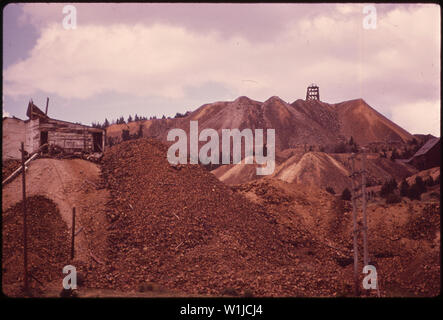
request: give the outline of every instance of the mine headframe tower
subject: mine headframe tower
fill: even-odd
[[[320,100],[319,92],[319,88],[316,84],[311,84],[307,89],[306,98],[307,102],[309,100]]]

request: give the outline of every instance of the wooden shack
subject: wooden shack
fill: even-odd
[[[47,108],[45,113],[37,106],[31,100],[28,105],[27,114],[28,120],[23,120],[16,118],[4,118],[2,123],[3,125],[3,140],[2,159],[19,159],[21,155],[19,151],[20,143],[24,141],[25,149],[28,153],[32,153],[36,151],[42,146],[47,144],[43,151],[47,153],[55,149],[61,151],[65,154],[103,153],[104,149],[105,135],[105,130],[84,125],[50,118],[47,114]]]
[[[428,140],[411,158],[405,162],[414,166],[420,170],[424,170],[432,168],[441,166],[441,157],[440,138],[433,137]]]

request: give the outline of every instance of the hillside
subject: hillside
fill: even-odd
[[[379,279],[380,293],[382,297],[409,296],[436,296],[440,291],[440,200],[435,198],[425,202],[408,200],[404,198],[400,203],[388,205],[381,203],[379,199],[368,200],[367,207],[369,236],[368,240],[369,256],[371,263],[376,266]],[[338,295],[352,295],[352,281],[349,281],[353,272],[352,245],[352,215],[350,202],[342,201],[322,190],[308,185],[290,183],[270,178],[259,180],[236,186],[233,189],[253,202],[263,206],[276,222],[299,234],[308,234],[312,243],[321,243],[331,250],[319,249],[312,246],[306,256],[302,255],[299,263],[303,264],[309,254],[314,258],[332,257],[339,265],[338,269],[345,274],[346,280],[341,279],[342,287]],[[359,235],[360,267],[362,264],[362,237]],[[360,212],[357,225],[362,225]],[[299,254],[304,250],[298,250]]]
[[[346,188],[350,188],[351,183],[349,176],[352,170],[350,156],[352,155],[348,153],[338,154],[330,154],[322,152],[312,152],[292,151],[288,159],[277,165],[275,170],[271,177],[291,183],[295,183],[316,186],[322,189],[328,187],[332,187],[336,192],[340,193]],[[400,181],[411,175],[415,174],[418,171],[414,168],[401,162],[397,162],[384,158],[380,158],[378,154],[368,154],[366,165],[367,174],[366,178],[369,185],[379,185],[392,178]],[[255,165],[249,165],[240,164],[236,165],[223,165],[216,169],[211,171],[215,176],[223,182],[230,185],[234,185],[259,179],[263,176],[257,176],[255,170]],[[361,161],[359,156],[355,160],[355,170],[361,170]]]
[[[189,121],[198,120],[200,131],[206,128],[213,128],[220,134],[222,129],[237,128],[241,130],[245,128],[255,129],[260,128],[264,129],[271,128],[276,130],[276,150],[279,151],[305,144],[312,145],[332,145],[344,140],[349,140],[351,135],[359,145],[365,145],[372,142],[405,142],[413,139],[413,136],[372,108],[362,99],[351,100],[335,104],[330,104],[318,101],[312,101],[298,100],[290,104],[275,96],[263,102],[255,101],[243,96],[233,101],[216,102],[203,105],[184,118],[172,119],[156,119],[143,121],[136,123],[113,125],[107,128],[107,136],[112,139],[119,140],[123,129],[129,129],[131,134],[136,134],[141,124],[144,137],[155,137],[165,142],[168,131],[173,128],[180,128],[189,132]]]
[[[32,280],[31,285],[35,296],[59,296],[62,276],[56,269],[68,262],[71,209],[76,204],[78,233],[74,263],[83,279],[78,296],[90,297],[99,296],[125,297],[134,296],[296,296],[300,297],[329,296],[352,296],[352,221],[350,204],[303,180],[289,183],[271,176],[229,187],[199,165],[170,165],[165,158],[166,146],[154,139],[140,139],[125,142],[107,149],[101,167],[101,179],[97,165],[83,160],[38,159],[30,164],[28,177],[33,240],[31,244],[39,255],[31,254],[32,274],[39,277],[39,282]],[[367,208],[370,234],[369,244],[371,261],[378,268],[382,296],[433,296],[439,292],[439,197],[430,196],[422,201],[402,199],[400,203],[389,205],[378,197],[369,199]],[[20,219],[15,219],[21,211],[19,178],[2,188],[4,237],[3,280],[9,295],[21,296],[20,263]],[[333,169],[339,176],[330,178],[338,181],[348,169],[343,155],[308,152],[299,159],[291,150],[292,157],[275,173],[289,179],[303,177],[302,171],[311,164],[315,179],[322,181],[324,172]],[[53,224],[40,224],[37,216],[47,214]],[[44,259],[51,259],[51,270],[41,279],[40,274],[47,268]],[[437,175],[436,168],[419,175]]]
[[[288,182],[316,186],[321,188],[332,187],[337,193],[341,193],[345,188],[350,188],[351,182],[349,177],[352,171],[350,154],[329,154],[321,152],[308,152],[301,157],[297,156],[293,156],[286,161],[277,168],[272,177]],[[401,163],[397,163],[390,160],[369,154],[366,161],[367,181],[371,185],[378,185],[392,178],[399,181],[417,172],[417,170]],[[361,170],[361,161],[359,156],[355,160],[355,170]]]
[[[323,189],[327,187],[333,187],[336,192],[340,192],[344,189],[350,186],[349,172],[342,164],[326,153],[316,152],[307,152],[297,163],[293,157],[290,158],[277,169],[273,176],[278,179],[288,182],[293,183],[317,186]]]
[[[357,99],[336,104],[335,107],[340,124],[340,133],[346,137],[353,136],[359,145],[365,145],[371,142],[406,142],[413,139],[413,136],[408,132],[388,119],[371,107],[362,99]]]

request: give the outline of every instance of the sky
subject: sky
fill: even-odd
[[[433,4],[375,4],[376,19],[371,19],[372,28],[365,28],[369,13],[363,9],[366,4],[131,4],[73,4],[76,10],[76,29],[65,28],[63,22],[70,18],[70,12],[63,12],[64,4],[9,4],[3,8],[3,115],[24,118],[29,99],[43,109],[49,96],[49,117],[86,124],[136,114],[143,116],[169,116],[195,109],[206,103],[235,100],[239,95],[260,101],[276,95],[288,102],[305,98],[307,86],[315,82],[320,88],[320,99],[331,104],[360,97],[378,111],[411,133],[440,135],[440,6]]]

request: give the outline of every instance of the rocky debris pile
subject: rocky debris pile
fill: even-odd
[[[370,263],[376,266],[379,278],[381,296],[434,296],[440,292],[440,234],[440,206],[438,201],[423,204],[417,200],[406,205],[402,203],[386,206],[372,202],[368,202],[369,244]],[[342,290],[338,289],[337,295],[353,295],[352,285],[353,263],[352,208],[349,201],[343,201],[320,190],[315,190],[303,185],[293,185],[267,178],[237,186],[233,188],[255,202],[265,206],[268,213],[276,219],[278,225],[285,225],[305,240],[305,254],[300,254],[300,263],[309,263],[313,257],[322,261],[323,269],[317,268],[315,272],[319,275],[323,272],[330,272],[334,267],[331,258],[339,265],[338,269],[343,276],[340,280],[343,284]],[[360,234],[358,243],[360,255],[359,265],[362,266],[363,241]],[[360,210],[358,221],[359,228],[363,227]],[[363,280],[363,273],[359,280]]]
[[[342,242],[340,230],[349,218],[344,216],[344,212],[349,210],[348,206],[339,199],[321,190],[305,186],[290,184],[279,180],[267,178],[232,187],[235,191],[241,193],[254,202],[266,207],[267,212],[276,220],[278,225],[282,226],[297,236],[298,257],[301,264],[310,266],[310,270],[330,286],[336,289],[334,295],[347,296],[353,294],[352,285],[352,274],[342,268],[352,264],[352,254],[348,241]]]
[[[409,238],[415,240],[425,239],[431,241],[435,238],[435,234],[440,228],[440,205],[435,203],[431,203],[424,206],[421,214],[416,214],[411,217],[408,222],[405,229],[405,235]]]
[[[370,255],[379,275],[381,291],[387,296],[436,296],[440,291],[440,206],[438,202],[424,204],[419,201],[395,204],[384,207],[368,206],[369,238],[369,245]]]
[[[43,292],[47,283],[60,280],[60,285],[64,276],[62,270],[65,265],[69,264],[70,254],[70,240],[68,230],[60,215],[56,205],[50,200],[42,196],[27,197],[27,233],[29,285],[32,291]],[[23,264],[23,202],[19,203],[2,213],[2,280],[3,292],[9,296],[23,296],[22,290],[24,273]]]
[[[262,181],[252,183],[233,186],[231,190],[242,192],[253,192],[264,200],[265,203],[269,205],[276,204],[282,205],[291,203],[294,200],[292,196],[282,190],[279,190],[275,187]]]
[[[166,159],[167,147],[154,139],[139,139],[122,143],[107,150],[103,159],[103,176],[114,200],[108,206],[108,218],[111,223],[108,236],[109,248],[106,274],[101,280],[102,284],[115,289],[135,290],[147,282],[157,283],[170,290],[178,290],[189,294],[230,295],[234,292],[239,295],[250,294],[257,296],[306,296],[335,295],[340,281],[330,282],[331,277],[341,279],[340,271],[317,273],[323,262],[313,258],[309,264],[301,263],[299,257],[304,239],[271,216],[264,207],[254,204],[219,181],[213,175],[197,165],[170,165]]]

